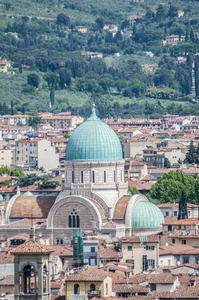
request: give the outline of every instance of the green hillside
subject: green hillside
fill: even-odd
[[[54,91],[54,104],[51,111],[64,111],[69,109],[86,117],[90,111],[90,104],[95,100],[100,117],[123,117],[142,116],[154,118],[166,113],[193,114],[199,113],[198,99],[199,95],[199,59],[193,55],[199,52],[199,1],[175,1],[174,5],[167,1],[144,0],[137,3],[133,1],[97,1],[86,0],[82,1],[48,0],[41,1],[37,0],[0,0],[0,56],[12,62],[12,67],[7,69],[15,74],[0,73],[0,113],[24,113],[35,114],[39,111],[47,110],[50,97],[50,91]],[[196,96],[194,100],[191,94],[192,82],[191,64],[194,57],[196,62],[195,78],[196,82],[195,90]],[[170,35],[178,35],[180,42],[176,45],[164,45],[163,41]],[[105,24],[114,24],[117,28],[116,32],[103,29]],[[86,26],[87,32],[82,34],[76,26]],[[126,19],[132,15],[136,16],[132,25]],[[101,58],[91,58],[91,53],[100,53]],[[147,72],[146,64],[152,66],[153,72]],[[178,56],[183,58],[183,63],[179,64]],[[183,15],[179,17],[179,11],[183,11]],[[17,33],[16,37],[9,33]]]

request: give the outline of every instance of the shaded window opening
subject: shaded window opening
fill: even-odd
[[[79,294],[79,284],[75,284],[74,287],[74,294]]]
[[[68,218],[68,227],[71,228],[79,228],[80,226],[80,220],[79,216],[75,210],[74,208],[71,212],[71,213]]]
[[[85,182],[84,181],[83,175],[83,171],[81,171],[81,183]]]
[[[95,291],[96,290],[95,285],[96,284],[92,284],[91,283],[90,288],[91,291]]]
[[[96,172],[92,171],[92,182],[95,183],[95,173]]]
[[[35,291],[35,281],[36,283],[35,276],[37,275],[35,275],[33,266],[29,265],[28,265],[24,267],[23,272],[24,284],[24,288],[23,292],[26,294],[33,294]]]

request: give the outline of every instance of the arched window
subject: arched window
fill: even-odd
[[[76,217],[77,216],[73,215],[73,226],[75,229],[76,225]]]
[[[75,284],[74,287],[74,294],[79,294],[80,293],[79,288],[79,284]]]
[[[80,220],[79,216],[75,210],[74,208],[71,212],[71,213],[68,218],[68,227],[71,228],[80,228]]]
[[[93,291],[95,291],[96,290],[95,286],[96,285],[92,283],[90,286],[90,290]]]
[[[69,220],[68,224],[69,223],[68,225],[70,229],[72,226],[72,218],[70,214],[69,217],[68,222]]]
[[[108,283],[106,283],[106,295],[108,295]]]
[[[34,287],[35,282],[34,277],[35,277],[34,270],[33,266],[29,265],[26,265],[23,270],[23,274],[24,284],[23,283],[24,289],[24,294],[31,294],[35,292],[35,285]]]
[[[114,182],[116,182],[116,171],[114,169]]]
[[[77,220],[77,228],[81,227],[80,226],[79,217],[78,214],[76,218]]]

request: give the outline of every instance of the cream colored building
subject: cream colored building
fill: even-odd
[[[156,143],[152,141],[149,141],[145,139],[143,140],[134,140],[124,143],[124,158],[134,157],[135,155],[140,154],[142,155],[143,154],[143,150],[147,148],[147,146],[155,147],[156,145]]]
[[[166,44],[171,45],[175,45],[179,43],[180,42],[185,41],[185,36],[181,36],[180,40],[179,37],[179,35],[169,35],[171,36],[166,36]]]
[[[4,117],[3,115],[4,121],[5,122],[10,125],[13,126],[18,125],[16,124],[20,123],[24,125],[26,125],[27,124],[30,117],[29,115],[5,115]]]
[[[178,164],[179,160],[182,162],[183,162],[186,156],[184,152],[186,151],[182,152],[182,150],[180,149],[168,149],[166,150],[165,150],[164,154],[165,158],[167,158],[173,167],[174,164]]]
[[[75,128],[84,121],[84,118],[76,116],[63,116],[56,115],[52,116],[45,116],[41,117],[41,123],[44,124],[48,123],[55,129],[60,129],[58,128],[66,129],[70,127]]]
[[[38,168],[43,167],[46,172],[50,170],[59,166],[59,153],[56,152],[56,147],[51,144],[51,143],[52,142],[47,139],[30,139],[25,140],[18,140],[16,143],[16,167],[29,168]]]
[[[122,244],[123,260],[124,262],[133,264],[134,266],[133,272],[136,274],[152,269],[157,268],[159,264],[158,262],[159,256],[159,239],[158,235],[150,235],[146,236],[134,236],[126,238],[122,238]]]
[[[15,164],[15,148],[11,148],[7,149],[3,148],[1,149],[0,150],[0,167],[8,166],[8,167],[12,169],[14,164]]]
[[[172,245],[160,246],[159,261],[159,263],[160,267],[167,266],[175,266],[183,264],[198,264],[199,262],[199,249],[191,246],[190,245],[174,244],[170,244]]]
[[[141,162],[136,162],[130,161],[129,165],[128,174],[128,178],[142,180],[148,173],[147,169],[147,165],[145,163]]]

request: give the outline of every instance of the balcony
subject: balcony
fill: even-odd
[[[96,297],[100,297],[101,295],[101,290],[88,290],[88,298]]]

